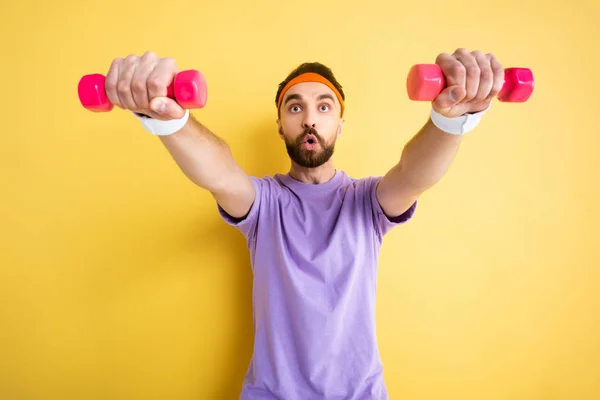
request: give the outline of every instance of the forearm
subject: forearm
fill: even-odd
[[[226,142],[200,123],[190,114],[188,121],[182,129],[172,135],[158,136],[184,174],[197,185],[214,193],[226,185],[239,174],[240,168],[235,161],[229,147]]]
[[[407,142],[403,149],[400,161],[393,170],[394,179],[406,186],[416,193],[420,193],[428,189],[437,183],[446,173],[455,157],[462,140],[462,135],[450,134],[441,130],[429,119],[425,124],[409,142]]]

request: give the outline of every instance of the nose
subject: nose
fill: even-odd
[[[313,130],[316,126],[316,122],[313,114],[311,111],[307,111],[304,116],[303,123],[303,128],[305,129],[309,128],[313,128]]]

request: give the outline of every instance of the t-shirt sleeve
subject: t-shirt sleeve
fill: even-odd
[[[378,185],[383,177],[379,177],[372,177],[368,178],[368,183],[366,186],[366,190],[368,191],[369,205],[374,221],[374,225],[377,233],[381,239],[394,227],[408,222],[413,216],[416,210],[417,204],[417,200],[404,212],[400,215],[389,217],[385,214],[377,198],[376,193]]]
[[[263,206],[265,195],[268,190],[268,185],[265,179],[263,179],[251,176],[250,178],[255,188],[255,199],[247,215],[241,218],[237,218],[230,215],[217,203],[217,207],[219,214],[226,223],[240,230],[240,231],[246,238],[249,244],[255,240],[256,232],[260,210]]]

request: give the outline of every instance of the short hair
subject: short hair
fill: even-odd
[[[296,68],[279,84],[275,99],[275,105],[277,106],[280,95],[283,89],[291,80],[300,75],[306,73],[315,73],[320,75],[332,83],[340,94],[343,100],[345,100],[345,95],[342,89],[342,85],[338,82],[330,68],[323,64],[318,62],[304,62]]]

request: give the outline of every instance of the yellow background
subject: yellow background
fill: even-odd
[[[76,88],[82,74],[107,72],[113,58],[150,51],[175,58],[180,69],[198,68],[206,75],[209,91],[207,108],[192,113],[229,143],[239,163],[253,176],[287,172],[289,159],[276,132],[274,98],[278,83],[301,61],[320,61],[331,66],[347,93],[346,129],[336,148],[336,165],[356,177],[383,174],[398,160],[402,147],[427,119],[429,104],[407,100],[404,78],[413,63],[434,62],[436,55],[462,47],[495,53],[503,66],[531,67],[537,80],[534,94],[526,104],[495,103],[478,128],[467,136],[455,162],[444,180],[422,197],[415,219],[387,235],[381,253],[377,318],[378,338],[391,400],[588,400],[600,398],[599,149],[599,6],[590,0],[550,4],[529,0],[494,2],[301,1],[41,1],[1,3],[2,109],[0,247],[0,399],[236,399],[252,352],[251,275],[244,238],[219,219],[212,196],[187,180],[159,142],[124,110],[96,115],[80,107]]]

